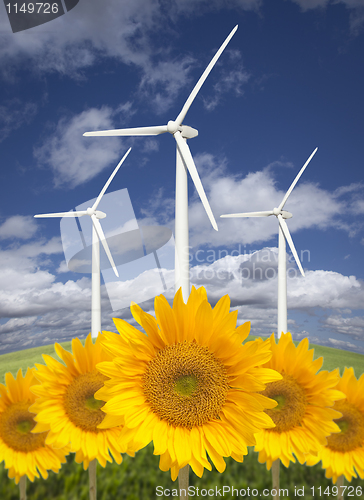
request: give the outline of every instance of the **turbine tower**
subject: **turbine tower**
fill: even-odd
[[[294,245],[285,219],[292,218],[292,213],[282,210],[289,197],[293,189],[309,163],[315,154],[318,148],[316,148],[303,166],[287,191],[278,207],[268,211],[253,212],[232,214],[221,215],[222,218],[255,217],[265,217],[273,215],[277,217],[279,225],[278,250],[278,312],[277,335],[279,339],[282,332],[287,333],[287,288],[286,265],[286,241],[287,241],[302,276],[305,276],[304,272]]]
[[[183,124],[186,115],[198,92],[215,64],[239,26],[235,26],[223,43],[201,76],[182,108],[176,119],[168,121],[167,125],[120,129],[103,131],[87,132],[82,135],[87,136],[146,136],[162,134],[168,132],[173,135],[176,142],[176,178],[175,211],[175,274],[175,291],[182,287],[183,296],[186,301],[190,293],[189,274],[189,243],[187,170],[188,170],[208,216],[214,229],[218,230],[216,222],[208,201],[188,145],[186,140],[198,136],[198,130]]]
[[[92,223],[92,276],[91,299],[91,334],[93,338],[97,337],[99,332],[101,332],[101,291],[100,268],[100,240],[102,244],[116,276],[118,277],[119,275],[112,256],[101,225],[99,219],[106,218],[106,213],[96,209],[109,185],[130,152],[132,148],[129,148],[107,181],[97,198],[94,204],[86,210],[80,211],[71,211],[62,213],[40,214],[33,216],[37,218],[64,217],[80,217],[86,215],[90,216]]]

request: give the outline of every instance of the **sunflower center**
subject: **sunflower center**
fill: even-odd
[[[0,437],[7,446],[15,451],[26,452],[32,452],[44,446],[47,433],[30,433],[36,423],[33,418],[35,415],[27,410],[32,403],[28,401],[20,401],[12,404],[8,407],[0,415]]]
[[[300,425],[305,414],[307,402],[304,390],[296,381],[293,377],[283,374],[283,379],[275,382],[268,383],[265,390],[262,394],[277,401],[278,405],[274,408],[265,411],[272,419],[276,426],[270,431],[280,433],[289,430],[296,426]]]
[[[175,382],[175,386],[174,388],[176,392],[180,394],[185,396],[189,396],[193,394],[194,393],[198,386],[198,379],[193,375],[185,375],[181,377]]]
[[[107,377],[96,371],[81,374],[75,378],[68,387],[64,397],[64,408],[69,418],[76,426],[88,431],[99,432],[98,426],[103,420],[106,414],[100,409],[106,402],[94,399],[94,395],[103,385]]]
[[[364,440],[364,415],[353,405],[346,401],[337,401],[334,406],[334,409],[342,413],[343,416],[340,419],[334,420],[342,432],[331,434],[327,439],[327,446],[332,450],[342,452],[347,452],[363,446]]]
[[[155,414],[172,425],[191,428],[218,417],[229,389],[227,373],[223,364],[205,347],[199,345],[194,342],[185,341],[162,348],[149,363],[143,378],[143,390],[147,401]]]

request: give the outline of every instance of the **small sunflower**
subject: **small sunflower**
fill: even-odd
[[[296,348],[289,332],[280,337],[277,345],[273,335],[263,343],[269,343],[273,352],[272,359],[263,366],[277,370],[282,375],[283,379],[269,384],[262,394],[275,400],[278,404],[275,408],[265,411],[275,423],[275,428],[260,431],[256,436],[257,443],[254,450],[259,452],[259,463],[266,463],[268,471],[274,461],[280,459],[285,466],[289,466],[290,461],[295,462],[294,454],[300,463],[305,463],[307,453],[311,452],[315,453],[321,446],[326,444],[326,437],[332,433],[341,431],[332,419],[338,418],[342,415],[332,408],[336,400],[341,399],[345,396],[335,388],[339,378],[337,372],[319,371],[323,362],[323,357],[313,360],[314,349],[309,350],[308,338],[303,339]]]
[[[56,450],[45,444],[46,432],[35,434],[31,432],[35,425],[34,416],[28,409],[34,403],[35,397],[29,389],[39,383],[34,376],[34,369],[28,369],[24,377],[20,368],[15,379],[11,373],[5,373],[5,385],[0,384],[0,461],[4,461],[10,478],[14,478],[17,485],[21,477],[26,476],[32,481],[40,474],[45,480],[48,476],[47,470],[51,470],[57,473],[61,467],[61,464],[66,462],[65,457],[70,449],[65,448]]]
[[[327,445],[320,449],[317,456],[310,456],[307,461],[307,465],[313,465],[322,460],[322,467],[326,470],[325,474],[327,478],[331,478],[335,484],[338,477],[343,475],[350,482],[352,477],[359,477],[364,480],[364,373],[358,381],[355,376],[353,368],[345,368],[343,376],[338,382],[337,389],[341,391],[345,394],[346,399],[336,402],[333,408],[342,414],[341,418],[335,420],[340,429],[340,433],[332,435],[327,438]]]
[[[37,425],[32,432],[40,432],[49,431],[45,442],[57,448],[65,446],[70,443],[72,452],[76,453],[75,459],[77,463],[83,463],[84,469],[88,468],[90,462],[95,459],[105,468],[106,461],[112,462],[110,453],[119,465],[122,460],[117,440],[121,428],[102,430],[97,427],[103,421],[105,414],[100,410],[104,403],[94,398],[95,392],[102,387],[107,377],[96,371],[96,364],[102,361],[109,361],[112,357],[102,349],[100,334],[93,345],[90,333],[86,339],[84,347],[78,338],[72,340],[72,347],[73,355],[56,343],[55,348],[57,354],[63,360],[64,364],[47,355],[42,355],[47,366],[36,364],[37,371],[35,375],[41,383],[31,389],[38,397],[35,403],[31,406],[31,411],[37,414],[35,418]]]
[[[254,434],[262,428],[268,428],[274,425],[264,410],[276,406],[275,402],[257,392],[265,390],[265,384],[282,378],[275,370],[260,367],[271,358],[270,346],[256,341],[241,345],[249,334],[250,322],[236,328],[237,311],[230,313],[230,300],[228,296],[222,297],[213,310],[208,302],[205,288],[193,289],[186,305],[183,300],[181,290],[176,293],[172,309],[164,296],[155,297],[155,318],[143,311],[134,303],[131,308],[134,318],[144,328],[146,335],[119,318],[114,320],[120,335],[110,332],[103,332],[103,345],[115,358],[110,362],[99,363],[98,370],[109,378],[95,396],[107,402],[102,409],[107,415],[100,428],[123,423],[124,427],[120,438],[125,446],[129,445],[136,451],[153,441],[155,455],[160,455],[160,470],[171,471],[172,480],[176,478],[180,469],[189,464],[197,475],[201,478],[204,468],[211,470],[211,465],[207,458],[207,453],[219,472],[225,469],[224,457],[232,456],[236,460],[242,462],[248,446],[255,445]]]

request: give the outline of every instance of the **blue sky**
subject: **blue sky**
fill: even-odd
[[[0,206],[0,353],[82,337],[90,331],[90,275],[71,272],[66,266],[58,219],[33,219],[34,214],[67,211],[96,197],[128,147],[133,149],[107,191],[127,190],[131,206],[112,215],[115,227],[134,228],[134,214],[139,225],[160,225],[174,229],[175,145],[169,134],[148,138],[94,138],[81,135],[91,130],[165,124],[176,117],[188,95],[219,46],[236,24],[240,26],[203,86],[183,122],[199,130],[199,136],[188,142],[220,230],[214,232],[190,181],[189,201],[192,284],[205,286],[212,304],[228,292],[240,322],[252,320],[252,334],[269,335],[276,330],[277,218],[222,220],[220,214],[271,209],[277,205],[315,146],[319,148],[284,207],[294,214],[288,224],[307,277],[301,278],[293,261],[289,263],[288,294],[288,327],[297,340],[308,335],[310,342],[364,353],[364,226],[363,168],[364,8],[363,0],[184,0],[165,2],[138,0],[81,0],[73,10],[54,21],[26,31],[12,34],[3,3],[0,7],[0,139],[2,196]],[[154,275],[146,270],[141,282],[129,269],[114,286],[126,300],[144,301],[143,308],[153,312]],[[102,291],[103,329],[113,329],[112,316],[131,319],[127,308],[117,310],[104,286]],[[173,282],[170,266],[165,276]]]

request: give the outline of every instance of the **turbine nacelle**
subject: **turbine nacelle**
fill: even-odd
[[[195,129],[189,126],[183,125],[178,125],[177,121],[170,120],[167,124],[167,132],[168,132],[173,135],[177,132],[181,132],[182,137],[188,139],[198,136],[198,131]]]
[[[82,135],[87,136],[153,136],[163,134],[168,132],[173,136],[176,142],[177,151],[186,168],[189,172],[210,221],[214,229],[218,230],[217,224],[208,201],[192,156],[186,140],[196,137],[199,133],[196,129],[182,124],[190,107],[197,95],[207,77],[238,28],[237,24],[225,40],[208,65],[193,89],[175,120],[170,120],[166,125],[142,127],[108,130],[87,132]],[[186,226],[188,229],[188,222]]]
[[[284,237],[288,244],[291,250],[301,274],[304,276],[304,271],[300,262],[285,220],[292,218],[292,214],[289,212],[282,209],[296,184],[307,166],[317,151],[318,148],[315,149],[307,160],[294,180],[284,196],[279,206],[274,208],[273,210],[265,211],[253,212],[230,214],[226,214],[219,216],[225,218],[256,217],[268,217],[272,215],[276,216],[278,220],[280,229],[282,230]]]
[[[190,139],[195,137],[198,136],[198,130],[195,129],[189,126],[183,125],[181,127],[181,134],[183,138]]]
[[[106,213],[103,212],[99,210],[96,210],[90,207],[88,207],[86,211],[89,216],[95,215],[97,219],[103,219],[106,217]]]
[[[47,214],[38,214],[33,217],[37,218],[42,217],[79,217],[87,215],[90,216],[92,223],[98,239],[102,244],[116,276],[119,277],[119,275],[106,240],[102,227],[98,219],[103,219],[106,217],[106,213],[96,209],[109,185],[130,152],[132,148],[129,148],[109,178],[101,191],[92,207],[88,207],[86,210],[55,213]],[[99,262],[95,264],[100,269],[100,264]]]
[[[280,215],[284,218],[282,219],[287,219],[292,218],[293,214],[289,212],[284,210],[279,210],[279,208],[274,208],[272,212],[274,213],[272,214],[276,216]]]

